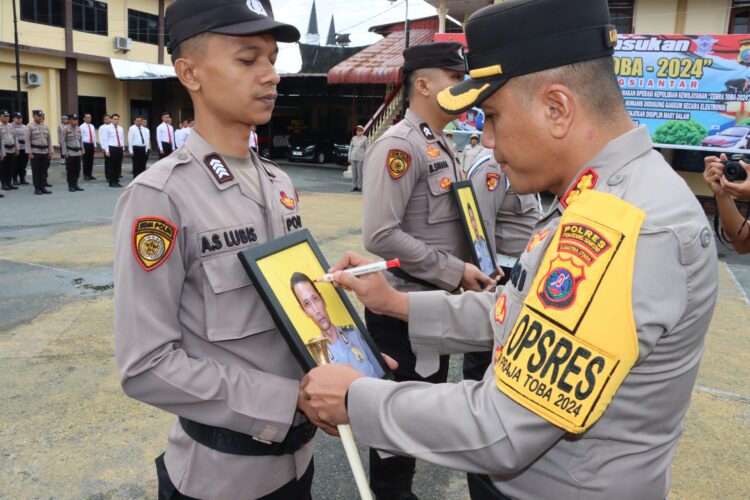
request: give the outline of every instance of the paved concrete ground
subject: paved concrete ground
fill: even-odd
[[[99,170],[97,181],[84,183],[85,193],[67,193],[61,166],[52,167],[53,195],[38,197],[28,188],[7,194],[0,204],[0,498],[88,498],[95,499],[156,498],[152,459],[161,452],[173,416],[124,397],[118,384],[112,349],[112,270],[111,215],[119,190],[107,188]],[[750,498],[750,364],[750,328],[748,324],[750,277],[748,258],[729,255],[722,257],[719,305],[706,344],[706,352],[674,466],[671,499]],[[286,167],[300,191],[302,216],[331,262],[348,249],[361,250],[361,197],[347,193],[351,183],[338,170],[297,165]],[[339,442],[324,435],[317,439],[315,498],[356,498],[356,491]],[[423,499],[468,499],[463,474],[420,462],[414,491]],[[450,378],[458,380],[460,357],[454,357]]]

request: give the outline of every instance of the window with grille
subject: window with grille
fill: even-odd
[[[135,41],[153,44],[158,44],[159,32],[159,19],[157,15],[147,13],[131,9],[128,9],[128,37]]]
[[[64,7],[64,0],[20,0],[21,20],[60,27],[64,27],[65,22]]]
[[[91,0],[72,0],[73,7],[73,29],[79,31],[102,35],[108,35],[107,3]]]
[[[730,22],[728,30],[728,33],[733,34],[746,34],[750,33],[750,0],[734,0],[730,18]]]
[[[616,28],[618,33],[624,34],[633,32],[633,24],[634,0],[609,0],[610,21]]]

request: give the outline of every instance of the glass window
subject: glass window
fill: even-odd
[[[20,4],[21,10],[21,20],[61,27],[64,27],[64,0],[21,0]]]
[[[76,30],[102,35],[108,35],[107,12],[107,3],[91,0],[72,0],[73,8],[73,29]]]
[[[728,33],[733,34],[746,34],[750,33],[750,1],[742,1],[734,0],[732,11],[730,17],[730,23]]]
[[[633,22],[634,0],[609,0],[610,21],[616,28],[618,33],[624,34],[633,32]]]
[[[158,45],[159,37],[159,19],[157,15],[142,12],[131,9],[128,9],[128,35],[131,40]]]

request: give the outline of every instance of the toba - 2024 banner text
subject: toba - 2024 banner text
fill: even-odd
[[[750,35],[635,35],[619,35],[614,58],[615,72],[630,116],[638,124],[647,126],[653,141],[659,147],[743,153],[750,153]]]

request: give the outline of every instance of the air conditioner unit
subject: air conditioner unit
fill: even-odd
[[[25,81],[26,85],[31,86],[40,86],[42,83],[42,76],[40,73],[32,72],[25,72]]]
[[[116,50],[129,51],[132,47],[132,41],[130,38],[118,36],[114,38],[114,46]]]

